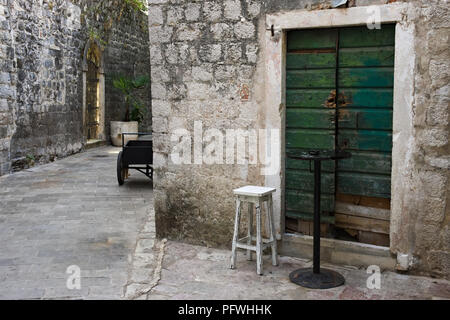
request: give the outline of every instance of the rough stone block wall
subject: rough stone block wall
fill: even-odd
[[[449,71],[450,61],[449,41],[450,27],[450,8],[446,2],[436,0],[430,1],[420,0],[411,2],[415,5],[410,13],[410,20],[415,23],[415,52],[416,56],[413,115],[413,122],[414,134],[410,148],[411,152],[411,169],[408,181],[404,181],[408,191],[402,201],[404,214],[400,230],[395,236],[394,243],[401,251],[409,253],[413,256],[411,263],[413,271],[430,274],[439,277],[445,277],[450,278],[450,152],[449,133],[450,75]]]
[[[82,46],[79,20],[76,9],[64,2],[60,1],[51,3],[46,1],[41,2],[16,0],[8,2],[11,9],[10,21],[14,54],[13,61],[16,75],[15,82],[16,95],[14,121],[15,125],[15,131],[11,138],[10,149],[12,169],[17,170],[26,167],[32,162],[46,162],[79,151],[82,147],[82,134],[80,125],[81,117],[80,57],[79,53]]]
[[[10,144],[11,137],[15,130],[13,117],[15,112],[15,103],[16,91],[15,87],[16,75],[14,61],[14,50],[12,44],[12,38],[10,18],[10,12],[7,0],[1,0],[0,3],[0,175],[10,172],[11,167]]]
[[[150,77],[150,57],[148,41],[149,37],[148,30],[148,19],[146,15],[131,14],[129,13],[123,17],[118,25],[112,30],[107,43],[105,51],[105,74],[106,80],[105,96],[106,134],[109,140],[110,125],[110,121],[123,121],[125,114],[125,109],[123,106],[123,98],[119,91],[112,86],[113,77],[120,74],[132,77],[146,75]],[[151,132],[151,107],[150,82],[147,90],[142,90],[138,95],[140,99],[146,107],[145,119],[140,125],[139,131]]]
[[[1,58],[0,81],[0,175],[25,168],[38,163],[45,163],[83,150],[86,140],[83,134],[83,97],[82,68],[84,48],[89,37],[89,31],[80,5],[92,6],[91,0],[72,1],[64,0],[50,1],[0,0],[0,54]],[[105,94],[106,136],[109,140],[109,120],[122,120],[125,113],[122,98],[118,96],[118,91],[112,88],[112,76],[121,73],[132,76],[150,73],[148,41],[148,20],[146,15],[128,10],[117,24],[112,26],[111,36],[105,47],[105,69],[106,83]],[[151,105],[149,92],[145,91],[142,98],[147,110],[142,129],[148,132],[151,128]],[[100,17],[113,15],[107,10],[120,8],[119,1],[106,1],[107,5]]]
[[[182,166],[173,164],[169,159],[170,143],[170,134],[173,130],[183,128],[193,132],[194,122],[201,121],[204,131],[213,128],[225,133],[226,129],[250,129],[258,126],[257,97],[250,97],[249,101],[241,101],[239,91],[241,86],[251,84],[255,75],[258,49],[256,34],[261,5],[258,1],[247,2],[243,1],[150,1],[149,16],[154,145],[154,161],[157,168],[154,184],[155,192],[156,222],[159,235],[191,242],[219,246],[227,244],[231,238],[234,202],[231,195],[233,189],[249,181],[262,182],[255,165],[200,165]]]
[[[265,14],[297,9],[316,10],[330,9],[331,0],[275,1],[230,0],[220,1],[149,0],[149,16],[154,142],[154,159],[157,169],[154,185],[157,236],[214,246],[229,246],[231,242],[235,207],[232,195],[232,188],[248,184],[264,184],[264,179],[255,165],[174,165],[169,157],[173,146],[170,135],[177,129],[183,128],[193,133],[194,121],[201,121],[204,129],[216,128],[222,131],[235,128],[264,128],[264,58],[262,54]],[[416,25],[416,69],[413,118],[415,131],[410,148],[410,177],[403,183],[408,191],[401,201],[403,219],[397,233],[392,236],[391,250],[395,253],[408,253],[412,257],[411,268],[413,272],[431,274],[441,277],[450,277],[449,180],[448,105],[449,101],[448,48],[449,20],[448,5],[441,1],[418,0],[409,2],[414,5],[407,19]],[[366,6],[403,1],[382,0],[349,0],[350,6]],[[249,101],[241,101],[239,94],[242,85],[248,85],[250,92]]]

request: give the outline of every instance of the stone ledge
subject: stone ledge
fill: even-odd
[[[382,269],[395,270],[396,260],[388,247],[384,247],[367,244],[331,239],[321,238],[321,261],[342,265],[361,266],[377,265]],[[280,249],[280,254],[295,257],[312,259],[313,247],[313,237],[309,236],[285,233],[282,237],[283,239],[279,245]]]
[[[88,141],[85,145],[85,150],[94,149],[92,148],[101,147],[108,145],[108,142],[104,140],[90,140],[92,141]]]

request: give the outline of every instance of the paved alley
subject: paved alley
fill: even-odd
[[[210,299],[241,300],[306,300],[369,300],[450,299],[450,281],[424,277],[405,275],[393,272],[381,270],[379,288],[373,287],[368,289],[367,280],[373,274],[368,274],[366,269],[361,269],[351,266],[339,266],[322,263],[322,267],[337,271],[345,277],[346,281],[345,285],[335,288],[323,290],[306,289],[291,283],[289,279],[289,273],[297,269],[312,266],[311,260],[288,257],[280,257],[278,267],[271,266],[270,255],[264,256],[264,276],[257,275],[255,261],[247,261],[242,249],[238,252],[237,268],[233,270],[229,269],[230,251],[189,245],[170,241],[166,244],[164,260],[162,266],[161,279],[158,284],[145,298],[150,300],[167,299],[183,299],[206,300]]]
[[[119,148],[101,147],[68,157],[46,165],[39,166],[7,176],[0,177],[0,265],[0,299],[119,299],[124,294],[123,289],[128,277],[128,269],[131,256],[135,249],[138,233],[148,219],[152,206],[152,183],[148,178],[137,172],[131,172],[131,178],[119,188],[116,177],[116,161]],[[66,283],[76,269],[69,269],[71,274],[66,273],[68,266],[79,266],[81,273],[80,289],[68,290]],[[77,282],[71,282],[72,286]]]
[[[450,281],[405,275],[383,270],[379,289],[367,288],[367,270],[349,266],[323,266],[339,271],[346,279],[346,285],[337,288],[325,290],[307,290],[289,282],[289,273],[298,268],[311,266],[310,260],[287,257],[280,257],[280,266],[272,267],[267,255],[264,260],[264,276],[256,275],[255,261],[247,261],[242,252],[238,254],[237,269],[229,270],[230,250],[214,249],[170,241],[155,239],[155,227],[152,198],[152,184],[145,176],[137,172],[131,172],[131,178],[120,188],[116,180],[116,159],[119,148],[101,147],[54,162],[0,178],[0,299],[216,299],[450,299]],[[70,281],[76,275],[70,266],[80,267],[80,289],[67,289],[77,282]]]

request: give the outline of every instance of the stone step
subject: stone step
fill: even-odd
[[[99,147],[109,145],[109,142],[104,140],[91,140],[87,142],[85,146],[85,150],[89,150],[90,149]]]

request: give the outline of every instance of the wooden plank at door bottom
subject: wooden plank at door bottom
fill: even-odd
[[[313,222],[295,218],[291,218],[287,217],[286,220],[286,232],[291,232],[300,233],[311,236],[313,235]],[[321,223],[321,236],[323,237],[327,236],[327,235],[329,228],[329,224],[327,223]]]
[[[377,208],[369,207],[342,202],[336,200],[335,208],[335,212],[338,213],[350,215],[375,219],[390,221],[390,210],[386,209]]]
[[[358,217],[339,213],[335,213],[335,226],[340,228],[347,229],[351,229],[371,232],[385,234],[389,234],[390,228],[390,221],[375,219],[368,218],[364,217]]]
[[[285,214],[286,217],[304,220],[305,221],[311,221],[311,223],[314,219],[312,214],[305,213],[293,211],[291,210],[287,210]],[[322,213],[321,216],[321,222],[324,223],[334,224],[335,222],[335,217],[333,216],[326,215]]]
[[[300,219],[297,220],[298,225],[297,228],[298,232],[302,233],[305,235],[313,236],[314,232],[314,223],[311,221],[307,221]],[[329,224],[325,223],[321,223],[320,225],[320,229],[321,237],[326,237],[329,229]]]
[[[370,197],[366,196],[356,195],[337,193],[336,194],[336,201],[347,203],[359,206],[363,206],[367,207],[378,208],[389,210],[390,210],[390,202],[391,202],[389,198]]]
[[[389,234],[375,233],[373,232],[361,231],[362,230],[358,231],[358,241],[362,243],[366,243],[375,245],[389,247],[390,243],[390,238]]]

